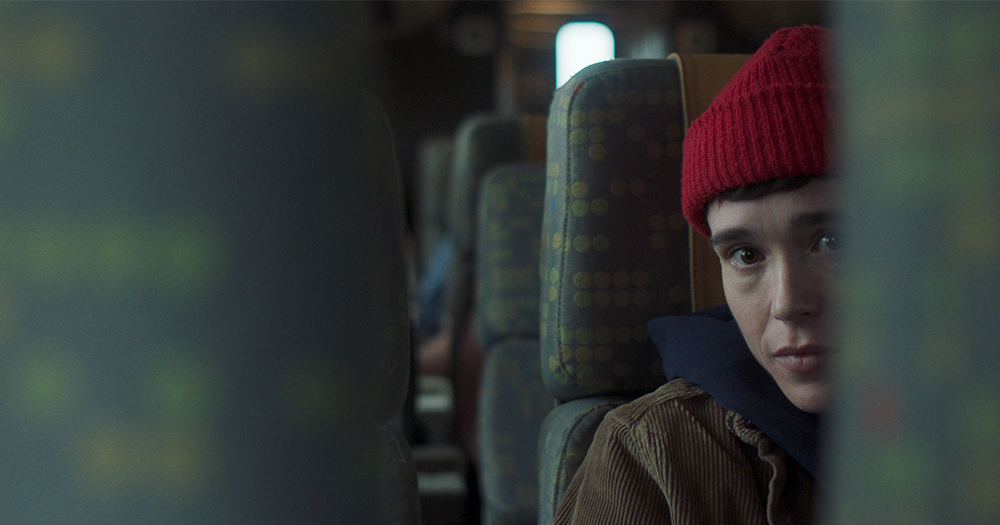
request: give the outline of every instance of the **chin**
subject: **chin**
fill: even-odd
[[[830,389],[828,385],[824,383],[817,384],[812,383],[801,385],[792,385],[787,387],[783,387],[782,390],[791,402],[800,409],[806,412],[817,414],[821,414],[827,409],[830,398]]]

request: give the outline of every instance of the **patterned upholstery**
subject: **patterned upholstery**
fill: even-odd
[[[456,133],[452,163],[452,179],[448,197],[449,227],[460,253],[471,253],[473,245],[479,186],[490,168],[504,163],[522,160],[524,147],[519,119],[488,114],[477,114],[464,119]]]
[[[455,243],[457,254],[457,263],[454,268],[450,282],[451,306],[460,309],[455,314],[460,316],[470,304],[472,255],[474,250],[476,214],[479,188],[490,168],[509,162],[530,161],[538,148],[536,143],[540,121],[536,116],[504,117],[488,114],[476,114],[465,119],[460,125],[456,133],[452,158],[451,179],[448,198],[448,230]]]
[[[480,191],[476,264],[476,308],[479,313],[478,326],[480,342],[486,349],[503,339],[520,337],[538,340],[539,329],[538,303],[539,287],[539,248],[545,180],[544,166],[522,163],[504,165],[491,171]]]
[[[480,193],[476,263],[476,301],[477,323],[486,358],[483,366],[479,405],[479,469],[484,523],[535,525],[538,512],[538,469],[537,442],[542,421],[553,405],[553,400],[542,384],[538,355],[539,246],[545,178],[543,164],[506,164],[493,170],[483,183]]]
[[[839,163],[848,242],[842,266],[837,398],[828,468],[831,479],[827,523],[1000,523],[1000,307],[1000,264],[996,240],[1000,227],[1000,106],[997,102],[1000,4],[963,2],[900,3],[846,3],[834,6],[841,74]]]
[[[554,401],[541,382],[537,340],[514,339],[500,343],[489,349],[484,363],[479,406],[479,438],[480,460],[479,473],[484,522],[491,524],[510,524],[535,525],[538,514],[538,438],[543,419],[552,408]]]
[[[658,355],[644,328],[646,321],[659,316],[689,311],[687,226],[679,210],[681,144],[683,137],[680,85],[675,63],[656,60],[616,60],[588,67],[555,93],[550,116],[545,220],[543,225],[542,274],[546,285],[542,291],[541,314],[542,365],[547,387],[561,401],[599,394],[636,395],[656,389],[664,380]]]
[[[555,507],[584,454],[604,413],[628,399],[653,390],[665,382],[659,356],[645,329],[646,322],[656,317],[689,312],[688,229],[680,210],[680,161],[683,126],[680,77],[675,61],[622,59],[593,65],[580,72],[555,93],[550,113],[546,197],[541,253],[542,294],[540,307],[541,365],[546,388],[563,404],[547,417],[540,441],[540,524],[550,524]]]
[[[540,434],[539,450],[543,456],[539,473],[539,505],[538,524],[551,524],[561,498],[586,455],[597,429],[607,412],[631,400],[631,398],[600,396],[571,401],[556,407],[544,420]]]
[[[449,194],[449,234],[454,242],[455,256],[448,280],[446,313],[451,314],[453,320],[451,333],[453,374],[456,396],[455,434],[467,453],[473,457],[478,449],[475,445],[477,398],[481,368],[478,343],[469,343],[476,337],[470,337],[474,297],[473,269],[476,238],[475,232],[476,214],[480,185],[490,169],[504,163],[524,161],[541,162],[540,151],[544,150],[542,138],[545,120],[541,116],[530,114],[513,117],[479,114],[464,119],[456,133],[453,154],[451,188]]]
[[[279,17],[271,7],[195,3],[180,7],[136,3],[129,5],[24,4],[6,9],[0,24],[4,47],[25,50],[15,67],[4,66],[0,158],[0,232],[5,248],[0,259],[0,425],[0,524],[239,523],[419,523],[415,476],[397,424],[408,380],[408,336],[401,186],[386,116],[373,98],[295,74],[298,66],[239,76],[291,56],[311,65],[331,63],[325,34],[366,19],[363,9],[316,4],[283,6]],[[296,37],[274,47],[260,36],[286,33]],[[262,76],[280,83],[243,89]],[[304,20],[330,20],[319,34]],[[257,38],[233,38],[250,26]],[[127,24],[100,24],[100,20],[127,19]],[[167,44],[170,53],[148,53]]]

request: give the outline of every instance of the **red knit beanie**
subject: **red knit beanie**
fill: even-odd
[[[734,76],[717,96],[705,112],[690,125],[683,144],[682,203],[684,215],[695,230],[707,237],[711,235],[706,220],[706,206],[724,191],[777,178],[810,174],[823,175],[827,166],[827,94],[833,87],[824,63],[830,31],[813,25],[777,30]]]

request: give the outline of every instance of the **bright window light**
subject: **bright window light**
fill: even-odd
[[[560,28],[556,36],[556,86],[560,87],[576,73],[587,66],[599,62],[613,59],[615,49],[613,32],[605,25],[595,22],[573,22],[564,25]]]

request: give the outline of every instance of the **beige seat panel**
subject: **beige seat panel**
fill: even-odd
[[[751,55],[689,54],[674,54],[669,57],[677,62],[680,70],[685,129],[706,110],[719,92]],[[708,240],[689,227],[690,256],[691,266],[690,270],[692,307],[695,311],[725,304],[725,298],[722,284],[720,263]]]

